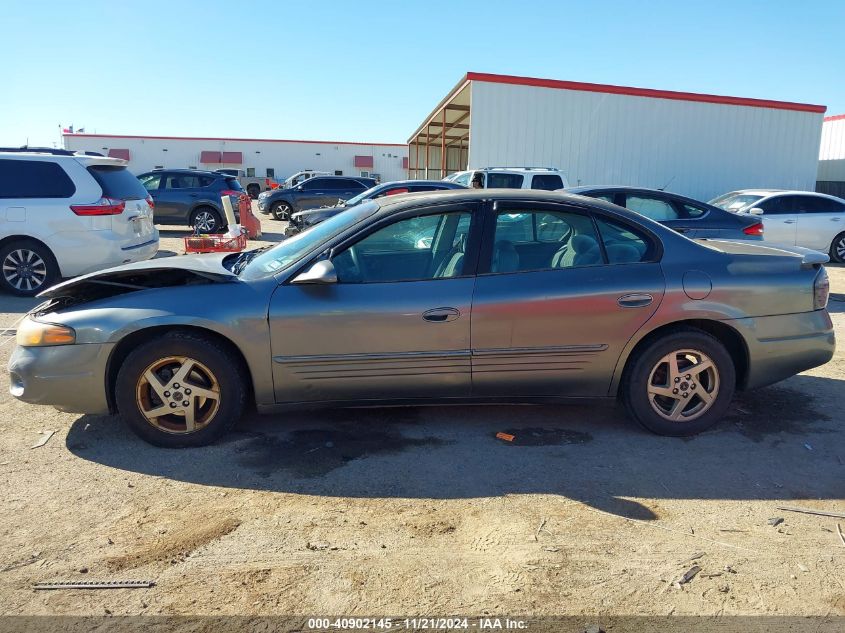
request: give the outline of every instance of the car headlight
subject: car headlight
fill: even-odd
[[[75,332],[72,328],[65,326],[56,324],[39,322],[27,317],[22,321],[17,329],[16,337],[16,341],[19,346],[25,347],[44,346],[65,345],[75,343]]]

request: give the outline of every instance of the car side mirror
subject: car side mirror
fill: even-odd
[[[300,274],[291,281],[292,284],[314,284],[319,285],[336,284],[338,281],[337,274],[333,263],[329,260],[321,260],[312,265],[308,270]]]
[[[749,209],[749,214],[756,215],[763,215],[765,211],[761,208],[757,207],[752,207],[754,208]]]
[[[301,191],[305,188],[301,185],[297,185],[295,189],[298,191]]]

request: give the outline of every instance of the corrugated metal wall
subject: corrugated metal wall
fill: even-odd
[[[500,166],[549,166],[563,169],[572,185],[613,184],[662,188],[705,200],[735,188],[770,187],[814,190],[823,115],[818,113],[706,103],[473,81],[469,167]]]
[[[305,169],[333,172],[338,169],[345,175],[358,176],[362,170],[354,166],[354,156],[359,155],[373,156],[374,167],[363,170],[380,174],[382,181],[406,179],[406,170],[401,166],[408,150],[407,146],[292,142],[186,139],[169,139],[65,135],[65,144],[68,149],[107,153],[108,149],[118,148],[130,150],[130,170],[137,174],[161,166],[165,168],[181,168],[196,167],[200,169],[238,168],[245,170],[253,166],[257,177],[265,177],[268,166],[274,170],[276,179],[283,179],[296,172]],[[231,151],[243,153],[243,165],[215,164],[202,164],[199,157],[202,151]]]

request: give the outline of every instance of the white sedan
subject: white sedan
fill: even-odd
[[[709,201],[714,205],[730,211],[763,216],[764,227],[763,240],[771,242],[804,247],[828,253],[834,262],[845,263],[845,200],[825,194],[803,191],[750,189],[731,192]]]

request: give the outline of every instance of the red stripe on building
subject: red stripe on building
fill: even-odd
[[[243,164],[242,152],[233,152],[223,151],[222,154],[222,163],[231,164]]]
[[[363,167],[372,168],[374,165],[374,161],[373,156],[356,155],[354,158],[354,167]]]
[[[827,106],[801,103],[705,94],[661,90],[621,86],[524,77],[483,73],[467,72],[466,80],[492,83],[529,86],[580,91],[594,92],[644,97],[720,104],[822,113],[826,112]]]
[[[108,156],[110,157],[122,159],[128,161],[130,160],[130,149],[108,149]]]

